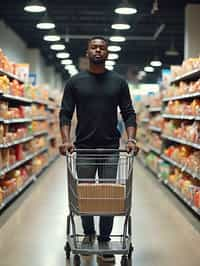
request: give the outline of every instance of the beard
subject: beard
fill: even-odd
[[[101,64],[105,64],[105,60],[106,62],[105,58],[102,58],[90,57],[90,62],[92,62],[92,63],[97,65]]]

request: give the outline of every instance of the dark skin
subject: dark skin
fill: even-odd
[[[106,71],[105,66],[105,62],[108,56],[108,53],[107,44],[104,40],[100,39],[93,39],[88,43],[87,56],[89,59],[89,70],[91,73],[100,74],[105,72]],[[66,126],[61,127],[60,132],[61,130],[62,144],[59,148],[62,155],[66,155],[67,151],[72,153],[75,147],[74,146],[70,139],[70,128],[72,128],[68,125],[64,125]],[[126,130],[128,138],[129,139],[135,139],[136,135],[136,128],[134,127],[127,127]],[[131,141],[127,143],[126,148],[127,152],[137,151],[137,146]]]

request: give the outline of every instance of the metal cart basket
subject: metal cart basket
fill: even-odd
[[[78,149],[71,153],[67,153],[66,159],[67,163],[68,195],[70,213],[67,218],[67,241],[65,247],[66,255],[69,260],[71,251],[74,255],[74,265],[80,265],[80,255],[105,254],[122,254],[121,265],[125,266],[128,265],[128,261],[131,257],[133,249],[131,238],[132,231],[131,226],[131,216],[130,216],[132,197],[132,184],[134,153],[127,153],[126,150],[106,149]],[[118,235],[111,235],[111,241],[106,245],[99,245],[98,241],[91,242],[91,245],[84,245],[83,239],[85,235],[77,234],[76,225],[74,219],[74,215],[81,216],[124,216],[124,223],[122,232]]]

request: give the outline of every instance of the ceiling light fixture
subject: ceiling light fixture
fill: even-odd
[[[129,24],[125,23],[114,23],[113,25],[112,23],[112,27],[111,25],[112,29],[122,30],[126,30],[130,29],[131,26]]]
[[[58,41],[62,38],[58,35],[57,35],[56,31],[53,29],[49,31],[43,38],[45,41],[54,42],[54,41]]]
[[[66,65],[71,65],[73,63],[71,59],[67,59],[65,60],[61,60],[61,64]]]
[[[105,65],[108,66],[112,66],[116,64],[116,62],[111,60],[106,60]]]
[[[69,64],[71,65],[67,65],[64,67],[67,71],[68,70],[76,69],[75,65]]]
[[[28,2],[24,8],[24,11],[28,12],[35,13],[45,12],[46,10],[46,8],[40,1],[36,0],[32,0]]]
[[[50,49],[57,51],[61,51],[65,49],[65,45],[61,44],[52,44],[50,47]]]
[[[47,30],[50,29],[54,29],[55,27],[55,25],[48,16],[46,13],[38,24],[37,22],[36,28],[41,29]]]
[[[126,38],[123,36],[112,36],[111,38],[110,36],[110,41],[117,42],[122,42],[126,41]]]
[[[123,0],[114,11],[115,11],[115,13],[124,15],[128,15],[135,14],[137,13],[137,9],[128,3],[128,0]]]
[[[113,66],[105,66],[106,69],[111,71],[115,68]]]
[[[170,45],[169,51],[168,49],[165,53],[166,56],[178,56],[180,54],[178,50],[176,50],[175,45],[173,40]]]
[[[121,47],[116,45],[112,45],[108,46],[108,51],[114,52],[118,52],[121,51]]]
[[[56,57],[62,59],[71,57],[70,56],[70,54],[66,52],[60,52],[56,54]]]
[[[160,61],[158,56],[156,56],[152,59],[154,60],[151,60],[150,65],[154,67],[161,67],[162,66],[162,62]]]
[[[150,66],[146,66],[145,68],[144,66],[144,71],[147,72],[151,72],[149,73],[154,72],[154,68]]]
[[[119,55],[115,53],[111,53],[109,54],[108,55],[108,60],[117,60],[119,57]]]

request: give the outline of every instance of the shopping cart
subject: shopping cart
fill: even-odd
[[[80,255],[105,254],[122,254],[121,265],[126,266],[131,259],[133,248],[131,237],[132,233],[131,224],[131,216],[130,216],[132,197],[132,182],[134,153],[127,153],[126,150],[106,149],[77,149],[72,154],[68,153],[66,157],[67,161],[68,192],[69,208],[70,213],[67,218],[67,241],[65,246],[65,250],[67,259],[70,259],[70,252],[74,253],[74,265],[80,265]],[[106,244],[100,244],[97,240],[88,244],[84,244],[84,235],[77,233],[74,215],[79,216],[124,216],[123,232],[119,235],[111,235],[111,240]],[[88,169],[93,169],[93,176],[88,176]]]

